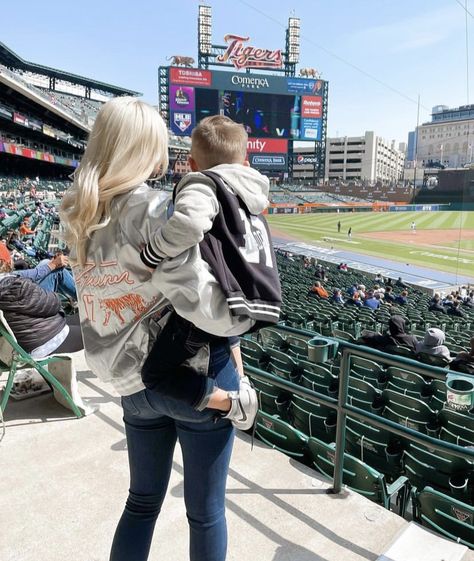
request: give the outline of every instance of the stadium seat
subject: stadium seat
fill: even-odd
[[[474,548],[474,507],[468,505],[447,495],[437,491],[430,487],[425,487],[422,491],[418,492],[414,495],[413,502],[414,507],[413,511],[415,520],[424,526],[444,536],[470,548]]]
[[[269,357],[265,350],[264,350],[260,344],[246,337],[241,337],[240,341],[240,345],[242,356],[243,362],[247,364],[256,368],[265,368],[268,363]]]
[[[289,456],[301,460],[305,459],[306,447],[308,437],[278,417],[259,411],[257,415],[255,433],[259,439],[272,448],[284,453]]]
[[[439,421],[445,435],[444,440],[456,441],[459,438],[470,443],[474,443],[474,415],[472,414],[457,412],[445,406],[439,413],[438,416]]]
[[[279,349],[287,349],[286,340],[286,332],[275,327],[276,328],[264,328],[259,331],[259,335],[261,342],[264,347],[273,347]]]
[[[72,397],[54,375],[48,371],[48,365],[61,361],[69,360],[69,357],[52,356],[42,359],[35,359],[19,345],[2,312],[0,309],[0,372],[8,372],[8,377],[0,404],[0,409],[3,413],[7,405],[13,385],[16,372],[21,369],[26,368],[34,368],[54,390],[59,393],[59,398],[66,403],[78,418],[84,415],[74,401]]]
[[[390,510],[392,497],[396,497],[400,515],[404,515],[409,495],[408,478],[401,476],[391,484],[387,484],[384,475],[350,454],[344,453],[343,483],[358,493]],[[328,444],[310,436],[307,445],[309,458],[314,468],[333,481],[335,458],[335,443]]]
[[[367,411],[380,413],[383,409],[383,404],[380,391],[367,381],[352,376],[349,377],[348,400],[349,404]]]
[[[398,477],[402,470],[402,462],[403,444],[401,440],[388,430],[380,429],[366,422],[354,418],[349,415],[347,419],[346,440],[346,449],[353,455],[364,461],[378,470],[393,477]]]
[[[299,379],[301,372],[297,361],[292,358],[286,352],[270,347],[267,351],[269,358],[268,369],[276,375],[291,381],[295,381]]]
[[[472,499],[474,470],[472,464],[466,460],[458,458],[449,452],[439,451],[411,442],[404,450],[403,463],[405,471],[413,486],[419,489],[428,484],[462,500]]]
[[[392,366],[392,367],[387,368],[388,382],[387,388],[419,399],[426,398],[428,401],[430,397],[431,387],[424,379],[421,375],[415,373],[404,369]]]
[[[301,370],[301,377],[299,383],[304,386],[318,393],[325,395],[330,395],[337,398],[338,384],[338,380],[337,376],[334,376],[328,368],[322,365],[306,361],[299,361],[299,367]]]
[[[383,416],[406,427],[426,434],[429,431],[436,431],[438,426],[437,415],[435,411],[430,408],[428,404],[418,399],[405,395],[399,393],[395,391],[386,389],[382,391],[382,396],[385,403],[385,407],[383,411]]]
[[[293,426],[304,434],[310,436],[314,436],[326,442],[332,442],[335,440],[337,417],[335,410],[323,404],[315,403],[298,396],[293,395],[291,402],[290,415]]]

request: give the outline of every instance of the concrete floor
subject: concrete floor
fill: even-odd
[[[103,384],[88,370],[81,353],[75,357],[82,396],[90,403],[101,405],[98,412],[80,420],[71,417],[49,394],[19,402],[10,401],[5,414],[6,434],[0,446],[0,496],[2,503],[0,514],[0,561],[107,561],[112,536],[123,507],[128,487],[128,466],[119,399],[110,386]],[[241,433],[236,440],[228,481],[227,510],[229,537],[228,561],[259,559],[266,561],[375,561],[407,524],[403,519],[352,492],[337,496],[325,494],[329,484],[310,469],[257,442],[251,452],[249,436]],[[187,559],[188,537],[182,494],[182,460],[178,449],[175,456],[169,492],[156,528],[150,560],[183,561]],[[473,551],[462,559],[474,561]]]

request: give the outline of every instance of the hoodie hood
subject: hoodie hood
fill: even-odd
[[[392,337],[396,337],[399,335],[406,333],[406,321],[401,315],[395,315],[390,318],[389,323],[389,331]]]
[[[268,197],[269,191],[269,179],[253,168],[239,164],[222,164],[211,168],[211,171],[218,173],[233,190],[244,202],[251,214],[261,214],[267,207],[269,203]]]
[[[431,347],[435,347],[443,345],[445,341],[445,335],[443,331],[437,328],[429,328],[426,332],[423,341],[423,346],[428,348]]]

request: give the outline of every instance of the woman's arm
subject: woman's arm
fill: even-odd
[[[240,347],[240,341],[238,337],[230,337],[229,342],[231,349],[231,354],[234,365],[240,377],[244,376],[243,362]]]

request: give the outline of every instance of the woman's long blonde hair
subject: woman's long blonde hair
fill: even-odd
[[[101,108],[89,137],[88,143],[80,164],[74,175],[74,183],[64,196],[60,213],[65,229],[65,240],[74,252],[76,261],[83,266],[86,259],[86,251],[87,243],[94,231],[106,226],[110,219],[109,211],[111,202],[115,196],[126,193],[152,176],[160,176],[166,172],[168,165],[168,138],[166,126],[158,111],[150,105],[132,97],[119,97],[108,102]]]

